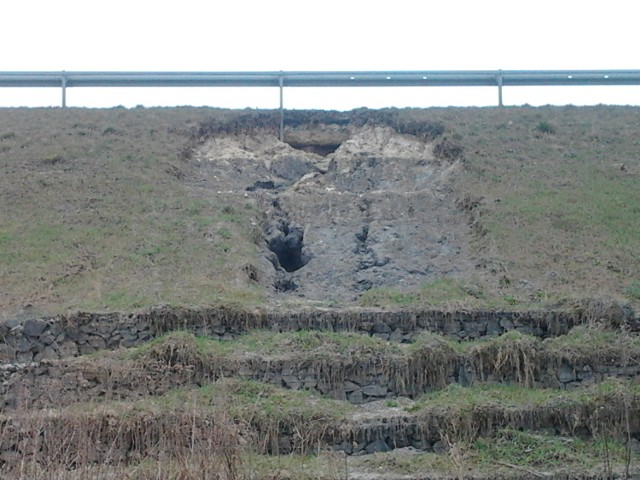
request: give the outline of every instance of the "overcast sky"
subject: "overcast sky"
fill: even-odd
[[[136,0],[87,1],[17,0],[1,4],[0,71],[46,70],[161,71],[350,70],[639,69],[637,0],[592,1],[588,0],[483,0],[398,0],[379,2],[372,0],[208,0],[152,1]],[[496,105],[497,88],[417,88],[285,89],[285,108],[323,108],[348,109],[363,106],[374,108],[387,106]],[[208,88],[186,89],[111,89],[69,88],[67,98],[69,106],[198,105],[271,108],[278,106],[278,89],[234,89]],[[504,89],[505,104],[640,104],[640,87],[513,87]],[[0,106],[60,105],[59,89],[0,89]]]

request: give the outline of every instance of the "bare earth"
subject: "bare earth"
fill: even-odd
[[[409,135],[399,134],[387,127],[325,127],[325,132],[301,128],[286,133],[288,142],[306,143],[317,150],[324,145],[338,142],[340,147],[325,156],[295,148],[267,133],[216,138],[205,142],[192,157],[201,164],[199,181],[210,191],[256,198],[265,216],[264,227],[271,244],[284,241],[290,232],[297,232],[300,241],[298,257],[291,266],[283,265],[272,252],[265,251],[260,268],[260,278],[264,283],[277,285],[278,290],[299,299],[334,302],[355,301],[362,292],[375,288],[414,288],[440,277],[469,277],[473,270],[473,257],[469,251],[468,240],[471,234],[467,216],[457,208],[451,182],[460,169],[460,160],[439,158],[434,153],[434,143]]]

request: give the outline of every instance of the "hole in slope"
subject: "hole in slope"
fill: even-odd
[[[288,223],[283,222],[277,231],[268,238],[268,248],[277,255],[278,262],[283,269],[288,272],[293,272],[298,270],[307,264],[309,259],[307,255],[303,253],[303,241],[304,235],[301,229],[294,227],[290,227]]]
[[[266,181],[258,181],[254,182],[254,184],[250,186],[245,189],[247,191],[255,191],[261,189],[271,190],[277,188],[275,184],[272,180],[268,180]]]
[[[335,152],[350,136],[349,131],[346,129],[337,125],[318,124],[313,126],[292,128],[286,129],[284,137],[284,141],[292,147],[296,149],[323,156],[326,156]]]
[[[312,153],[323,156],[326,156],[334,152],[340,147],[341,143],[308,143],[290,142],[286,142],[292,147],[296,149],[306,151],[304,152]]]

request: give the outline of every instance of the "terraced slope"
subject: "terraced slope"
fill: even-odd
[[[444,109],[421,111],[287,112],[285,143],[277,140],[277,117],[270,112],[235,112],[206,109],[0,110],[0,285],[0,392],[0,479],[135,479],[214,478],[227,479],[630,478],[640,475],[640,320],[639,315],[640,199],[636,185],[640,170],[637,109],[605,107],[568,108]]]
[[[455,465],[480,479],[490,459],[480,459],[481,449],[495,448],[514,439],[527,444],[502,462],[506,478],[519,478],[528,470],[536,475],[567,473],[564,463],[539,459],[534,466],[531,459],[551,445],[565,444],[565,456],[598,454],[585,465],[572,465],[576,476],[603,475],[609,470],[634,472],[636,436],[640,434],[640,395],[637,380],[640,369],[640,343],[635,335],[599,324],[578,326],[564,334],[542,339],[513,330],[501,335],[459,342],[430,332],[418,335],[409,343],[394,342],[354,332],[331,333],[311,330],[280,333],[256,330],[225,340],[176,331],[137,347],[82,356],[3,366],[2,467],[13,472],[19,460],[24,476],[46,478],[56,469],[74,467],[68,478],[108,478],[111,474],[153,475],[155,467],[178,471],[208,472],[226,470],[229,478],[258,474],[271,479],[283,474],[267,464],[254,471],[259,455],[290,455],[287,462],[305,462],[309,454],[316,454],[315,463],[338,458],[351,473],[346,478],[356,478],[370,466],[361,455],[371,456],[372,465],[394,454],[403,460],[389,460],[394,466],[415,470],[409,478],[428,478],[445,473]],[[327,464],[308,478],[345,478],[343,469],[332,472]],[[208,463],[202,463],[202,456],[214,452]]]

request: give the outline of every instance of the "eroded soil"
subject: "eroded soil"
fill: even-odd
[[[461,168],[458,156],[446,157],[436,148],[441,139],[425,139],[398,133],[384,126],[342,127],[335,125],[321,125],[315,128],[299,127],[286,130],[284,142],[280,142],[275,135],[265,132],[242,135],[223,135],[208,139],[194,150],[190,160],[200,164],[198,181],[212,191],[255,198],[263,213],[262,226],[266,239],[258,277],[281,295],[302,299],[331,302],[353,301],[368,289],[416,287],[440,277],[469,277],[473,270],[473,257],[467,245],[471,233],[466,214],[456,208],[452,180]]]

